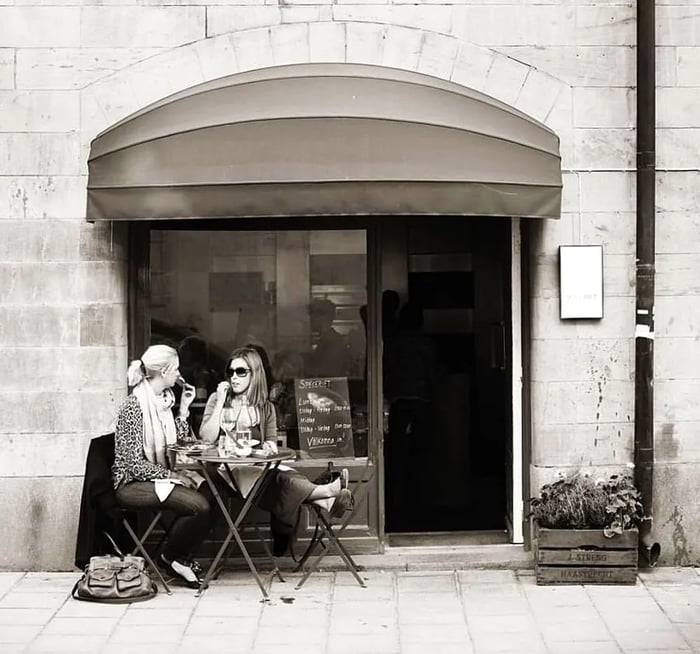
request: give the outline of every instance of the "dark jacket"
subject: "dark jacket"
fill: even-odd
[[[113,486],[111,466],[114,460],[114,434],[110,433],[92,439],[87,454],[81,501],[75,556],[75,565],[82,569],[88,564],[91,556],[114,552],[103,532],[107,532],[116,540],[120,547],[126,542],[121,529],[121,513],[117,504]]]

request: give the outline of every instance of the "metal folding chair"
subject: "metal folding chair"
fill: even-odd
[[[295,588],[300,589],[311,575],[318,567],[327,554],[335,551],[361,587],[367,587],[364,581],[358,573],[364,569],[355,562],[343,544],[341,538],[343,533],[366,498],[370,483],[374,474],[374,468],[370,466],[370,459],[368,458],[358,481],[354,483],[351,491],[353,498],[352,508],[337,522],[333,520],[327,511],[314,502],[307,502],[303,504],[309,511],[315,523],[314,533],[306,550],[294,570],[305,570],[303,576],[298,583]],[[305,569],[305,564],[317,550],[320,551]]]

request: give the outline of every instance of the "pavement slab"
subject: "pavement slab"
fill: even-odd
[[[700,575],[691,568],[662,568],[641,574],[634,586],[537,586],[530,570],[372,570],[362,572],[367,588],[361,588],[347,571],[318,571],[297,591],[298,573],[285,574],[286,582],[273,581],[267,603],[248,572],[225,572],[200,598],[190,589],[175,587],[172,595],[161,593],[150,601],[126,605],[104,605],[73,600],[69,593],[79,573],[0,573],[0,653],[7,654],[95,653],[100,654],[196,654],[218,651],[234,654],[506,654],[700,654]]]

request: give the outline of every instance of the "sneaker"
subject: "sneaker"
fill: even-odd
[[[334,518],[339,518],[343,516],[345,512],[351,509],[353,504],[353,497],[350,491],[346,488],[342,488],[339,494],[336,498],[330,511],[330,516]]]
[[[184,559],[174,559],[171,561],[161,554],[161,561],[168,571],[176,577],[174,578],[184,581],[185,585],[191,588],[198,588],[201,584],[201,576],[202,568],[198,562]]]

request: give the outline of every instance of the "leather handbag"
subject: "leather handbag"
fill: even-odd
[[[129,555],[125,556],[104,555],[91,557],[82,577],[77,581],[71,595],[77,600],[108,603],[127,603],[143,601],[153,598],[157,593],[157,587],[153,581],[142,557]]]

